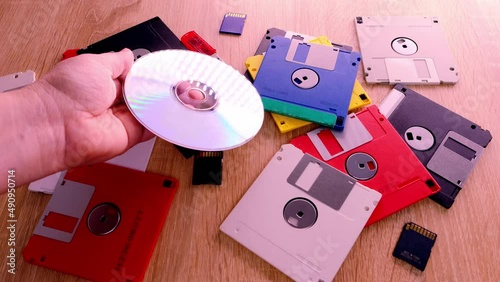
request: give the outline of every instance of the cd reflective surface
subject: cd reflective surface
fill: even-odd
[[[124,98],[133,115],[149,130],[161,138],[173,143],[187,148],[205,151],[218,151],[234,148],[247,142],[256,135],[262,125],[264,117],[263,105],[259,94],[250,82],[236,70],[221,61],[206,55],[189,51],[179,50],[166,50],[148,54],[135,62],[127,76],[124,85]]]

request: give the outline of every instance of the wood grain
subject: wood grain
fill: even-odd
[[[41,77],[61,59],[62,52],[71,48],[80,48],[155,16],[159,16],[179,36],[194,29],[214,46],[223,60],[243,73],[245,58],[253,54],[266,28],[275,27],[315,35],[326,35],[334,41],[359,49],[354,26],[354,17],[361,15],[423,15],[439,17],[460,73],[460,82],[454,86],[412,87],[420,93],[490,130],[494,137],[452,208],[448,210],[426,199],[364,230],[334,280],[339,281],[498,281],[500,277],[500,257],[497,249],[500,244],[500,178],[498,173],[500,150],[496,137],[500,136],[499,113],[500,103],[496,92],[500,85],[500,5],[498,1],[467,0],[419,1],[374,0],[342,1],[250,1],[234,0],[136,1],[132,0],[86,1],[0,1],[1,75],[32,69]],[[148,171],[176,177],[181,183],[146,274],[145,281],[287,281],[286,276],[218,230],[220,224],[280,146],[294,137],[307,132],[311,128],[304,128],[281,135],[267,113],[263,128],[250,143],[225,153],[223,186],[190,186],[192,161],[184,159],[170,143],[157,141]],[[74,277],[25,263],[22,259],[21,253],[49,199],[47,195],[28,193],[26,187],[19,187],[16,192],[17,240],[17,274],[8,274],[5,258],[8,252],[6,222],[7,218],[6,195],[0,196],[0,281],[80,281]],[[403,225],[406,221],[413,221],[437,233],[438,237],[426,270],[421,272],[391,255]],[[217,32],[225,12],[237,12],[249,14],[242,36],[221,35]],[[360,70],[358,78],[375,103],[379,103],[390,90],[391,86],[365,85]]]

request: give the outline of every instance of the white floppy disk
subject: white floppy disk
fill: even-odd
[[[406,17],[388,16],[368,17],[355,17],[356,30],[363,59],[363,67],[367,83],[382,83],[395,84],[399,83],[412,84],[454,84],[459,80],[457,68],[441,27],[439,19],[435,17]]]
[[[140,143],[131,148],[123,154],[109,160],[106,163],[141,171],[145,172],[155,143],[156,137],[150,140]],[[40,192],[48,194],[52,194],[57,185],[64,179],[65,171],[62,171],[32,182],[28,185],[28,190],[34,192]]]
[[[380,193],[357,183],[355,179],[319,160],[301,151],[291,144],[285,144],[275,155],[220,227],[222,231],[296,281],[331,281],[334,277],[354,244],[381,197]]]
[[[0,93],[2,92],[6,92],[12,90],[25,86],[34,82],[36,77],[35,73],[31,70],[28,70],[24,72],[20,72],[0,77]]]

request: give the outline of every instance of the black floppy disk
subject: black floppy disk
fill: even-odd
[[[90,45],[85,48],[68,50],[63,55],[63,59],[67,59],[78,55],[87,53],[96,54],[111,52],[118,52],[125,48],[132,50],[135,60],[149,53],[162,50],[171,49],[179,49],[188,50],[177,36],[173,33],[159,17],[155,17],[151,19],[115,34]],[[181,147],[176,145],[175,147],[182,153],[185,158],[190,158],[198,151]]]
[[[430,198],[447,208],[451,207],[456,197],[481,156],[484,150],[492,139],[491,133],[478,125],[436,103],[401,84],[397,84],[380,105],[380,112],[385,115],[413,151],[417,157],[428,170],[441,187],[441,191]]]
[[[127,29],[81,49],[75,50],[69,50],[64,53],[63,57],[64,59],[86,53],[97,54],[109,52],[117,52],[125,48],[131,49],[134,54],[134,59],[137,59],[151,52],[169,49],[182,49],[186,50],[186,48],[177,37],[163,22],[158,16]]]

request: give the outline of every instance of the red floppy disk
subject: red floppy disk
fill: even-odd
[[[144,275],[178,186],[178,180],[171,178],[103,163],[71,169],[67,172],[63,181],[56,188],[32,236],[23,252],[24,259],[31,263],[94,281],[141,281]]]
[[[319,128],[292,140],[291,143],[304,152],[320,159],[355,178],[362,184],[381,193],[382,197],[377,207],[368,221],[367,225],[374,223],[404,208],[438,192],[440,188],[425,168],[393,127],[379,111],[377,106],[373,105],[357,113],[349,115],[343,132],[334,131],[326,128]]]

